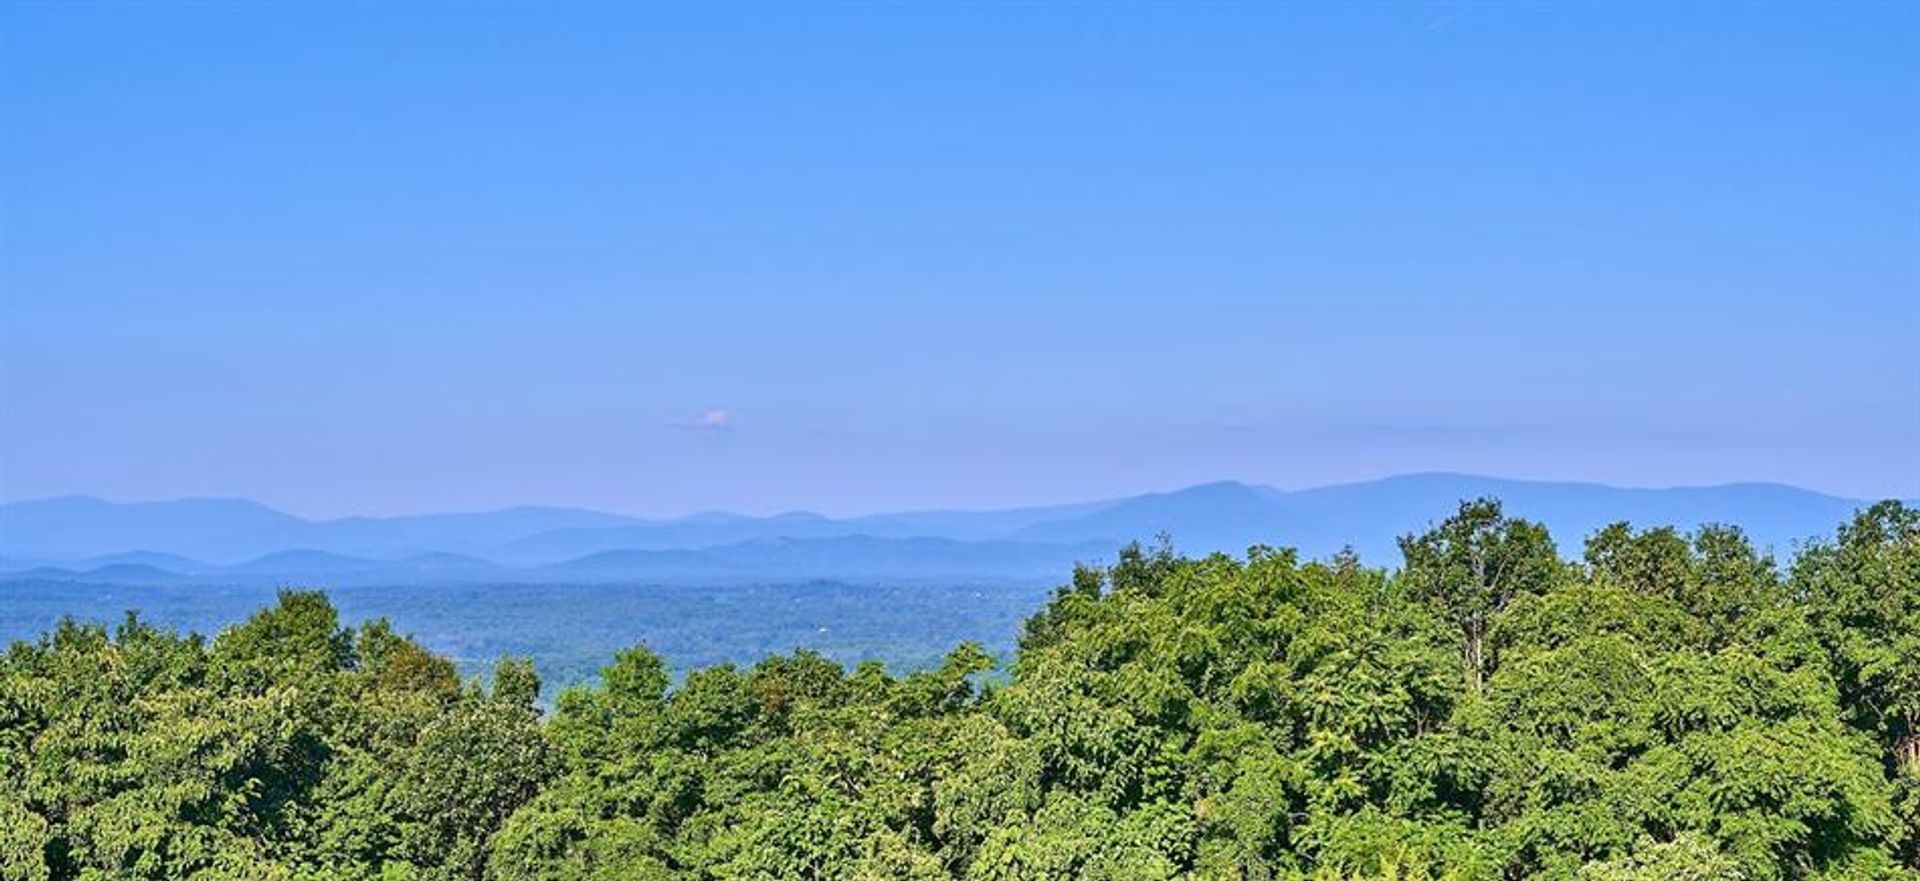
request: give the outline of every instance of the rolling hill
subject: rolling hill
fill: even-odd
[[[1106,501],[994,511],[924,511],[837,519],[805,512],[758,517],[718,512],[656,521],[580,509],[526,507],[475,513],[307,521],[246,500],[204,499],[126,504],[72,497],[0,505],[0,574],[99,579],[306,583],[522,580],[537,582],[630,579],[849,577],[1062,577],[1072,561],[1106,558],[1127,542],[1169,535],[1182,550],[1239,552],[1256,543],[1295,547],[1308,556],[1328,556],[1350,542],[1366,561],[1384,566],[1397,562],[1395,538],[1445,516],[1462,497],[1497,496],[1512,513],[1546,522],[1566,555],[1576,556],[1586,535],[1613,519],[1693,528],[1711,522],[1740,523],[1760,543],[1782,553],[1813,537],[1825,535],[1865,502],[1774,484],[1645,489],[1435,473],[1293,491],[1226,481]]]

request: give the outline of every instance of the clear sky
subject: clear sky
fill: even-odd
[[[0,497],[243,495],[311,516],[554,503],[660,515],[704,509],[862,511],[1082,500],[1229,477],[1295,488],[1425,469],[1661,486],[1766,479],[1849,495],[1920,494],[1920,5],[1892,4],[1392,4],[1223,8],[826,5],[12,4],[0,13]]]

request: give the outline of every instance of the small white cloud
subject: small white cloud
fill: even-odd
[[[675,427],[685,430],[696,431],[728,431],[734,429],[734,419],[726,409],[716,408],[707,411],[697,418],[692,420],[674,423]]]

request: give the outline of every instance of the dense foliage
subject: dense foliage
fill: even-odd
[[[1243,559],[1130,549],[1110,569],[1082,569],[1026,626],[1009,670],[965,644],[936,667],[901,677],[869,664],[850,671],[808,651],[693,672],[676,685],[661,658],[641,647],[622,652],[594,685],[566,689],[544,718],[535,703],[539,680],[526,661],[503,662],[485,689],[381,621],[346,629],[322,594],[296,592],[209,642],[129,620],[114,630],[69,622],[0,660],[0,878],[467,879],[970,879],[1396,877],[1648,879],[1920,878],[1920,513],[1892,502],[1873,507],[1781,569],[1734,529],[1607,528],[1587,539],[1581,563],[1565,562],[1545,530],[1481,499],[1402,544],[1405,565],[1392,572],[1256,546]]]

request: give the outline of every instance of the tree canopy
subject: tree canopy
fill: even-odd
[[[1693,531],[1614,524],[1585,539],[1582,562],[1565,562],[1545,529],[1476,499],[1421,534],[1405,536],[1397,569],[1367,568],[1351,555],[1310,562],[1281,547],[1187,559],[1165,547],[1128,547],[1111,567],[1083,567],[1026,623],[1017,653],[1002,666],[969,643],[932,668],[900,675],[870,663],[850,670],[810,651],[693,671],[676,683],[665,661],[642,646],[618,654],[594,684],[563,690],[543,713],[538,676],[526,659],[505,659],[485,687],[382,621],[345,626],[323,593],[296,591],[210,640],[153,626],[131,613],[117,628],[68,621],[0,657],[0,878],[9,879],[1115,879],[1815,879],[1920,878],[1920,513],[1894,502],[1873,506],[1781,567],[1730,525]]]

